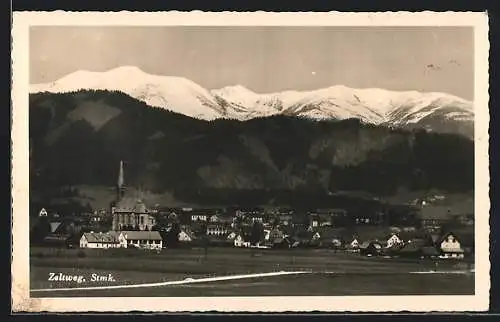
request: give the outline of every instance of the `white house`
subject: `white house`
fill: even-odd
[[[271,230],[267,229],[264,229],[264,239],[265,241],[269,241],[270,240]]]
[[[464,252],[459,241],[453,233],[446,233],[441,239],[439,245],[441,252],[441,258],[445,258],[464,259]]]
[[[213,236],[217,236],[226,235],[228,232],[228,228],[224,225],[216,225],[210,224],[212,225],[208,225],[206,231],[206,235]]]
[[[179,242],[192,242],[194,238],[191,233],[185,230],[181,230],[179,234],[178,233],[178,238]]]
[[[92,232],[88,233],[84,233],[80,239],[80,248],[118,248],[121,246],[117,235],[113,232],[101,233],[97,233]]]
[[[349,242],[346,243],[346,247],[347,251],[352,252],[359,252],[360,245],[359,241],[356,237],[352,237],[354,238]]]
[[[238,235],[234,240],[234,246],[237,247],[250,247],[251,245],[252,244],[248,241],[245,241],[242,235]]]
[[[191,220],[192,222],[203,221],[207,221],[207,215],[203,214],[192,214],[191,216]]]
[[[227,239],[230,240],[234,240],[237,236],[236,232],[231,232],[227,235]]]
[[[312,237],[312,240],[319,240],[321,238],[321,234],[319,232],[315,232]]]
[[[40,218],[41,217],[45,217],[49,215],[48,214],[45,208],[42,208],[39,213]]]
[[[401,245],[403,242],[399,237],[397,234],[391,234],[386,240],[386,247],[389,248],[399,245]]]
[[[219,217],[216,213],[215,215],[210,216],[209,221],[212,223],[219,223],[221,220],[220,215]]]
[[[162,240],[161,236],[158,231],[122,231],[119,236],[119,240],[121,247],[128,248],[132,247],[148,249],[162,249]]]

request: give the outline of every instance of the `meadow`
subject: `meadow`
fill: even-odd
[[[265,250],[224,248],[196,249],[164,249],[160,253],[127,249],[100,250],[94,249],[61,249],[31,248],[30,269],[31,289],[132,284],[182,280],[188,278],[195,278],[280,271],[308,271],[312,274],[273,277],[169,286],[111,290],[95,290],[55,292],[33,292],[33,297],[60,296],[218,296],[326,295],[435,294],[474,294],[474,275],[466,272],[475,266],[470,260],[460,261],[437,261],[425,259],[409,259],[369,257],[323,249],[315,250]],[[79,284],[72,282],[60,282],[48,281],[49,272],[89,276],[93,273],[103,275],[112,274],[116,281]],[[416,272],[430,272],[435,270],[441,274],[416,274]]]

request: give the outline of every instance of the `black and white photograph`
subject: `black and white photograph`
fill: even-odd
[[[44,299],[52,301],[45,308],[63,307],[57,299],[70,299],[75,307],[82,300],[112,299],[114,308],[132,298],[172,298],[198,309],[190,299],[206,299],[209,309],[216,303],[235,305],[243,311],[248,297],[253,310],[259,310],[259,301],[290,297],[301,308],[319,297],[331,305],[330,311],[377,306],[405,311],[405,298],[437,306],[432,298],[449,299],[441,309],[475,308],[473,299],[481,298],[479,307],[488,308],[489,250],[487,16],[481,13],[430,14],[427,20],[415,14],[390,13],[378,18],[359,13],[358,18],[337,13],[338,23],[321,15],[288,16],[258,14],[214,13],[202,21],[186,12],[173,20],[139,13],[100,15],[67,12],[59,21],[56,13],[17,15],[23,41],[19,35],[14,71],[14,111],[13,129],[14,151],[14,176],[13,243],[22,238],[14,252],[24,267],[12,274],[28,273],[16,279],[24,310],[40,310]],[[387,296],[401,296],[401,303],[388,303]],[[348,300],[344,307],[329,299]]]

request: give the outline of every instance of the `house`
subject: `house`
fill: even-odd
[[[224,225],[218,224],[208,224],[206,228],[206,235],[211,236],[219,236],[226,235],[228,232],[228,227]]]
[[[363,224],[369,225],[367,224],[372,224],[373,218],[370,217],[372,216],[364,215],[360,215],[355,217],[355,224],[358,225],[365,225]]]
[[[454,233],[450,232],[444,235],[443,235],[438,244],[441,254],[440,258],[444,258],[463,259],[464,257],[464,251],[458,239]]]
[[[192,242],[195,238],[195,237],[191,230],[185,227],[181,227],[180,231],[178,235],[178,241],[182,243],[187,243]]]
[[[286,234],[285,233],[282,229],[278,228],[273,228],[269,233],[269,239],[272,240],[279,238],[284,238]]]
[[[312,236],[311,241],[319,241],[321,237],[321,234],[317,231],[315,232],[313,232]]]
[[[235,210],[235,216],[238,217],[244,217],[249,218],[253,217],[257,218],[254,220],[258,220],[260,218],[264,219],[263,218],[265,213],[264,209],[257,207],[253,208],[239,208]]]
[[[428,205],[421,208],[419,214],[421,225],[421,227],[427,231],[439,231],[443,226],[445,224],[451,219],[451,211],[449,207],[442,205]]]
[[[162,249],[162,239],[160,233],[157,231],[121,231],[118,238],[120,243],[121,247],[126,248],[132,248],[157,249]]]
[[[233,242],[235,247],[250,247],[251,245],[248,236],[242,235],[243,234],[238,234],[234,240]]]
[[[48,246],[68,247],[72,248],[73,246],[72,237],[70,234],[62,233],[52,233],[54,234],[49,234],[43,238],[43,243]]]
[[[386,248],[389,248],[401,245],[403,244],[403,241],[399,238],[398,234],[393,233],[385,237],[384,239],[386,246]]]
[[[230,216],[217,214],[210,217],[210,222],[212,223],[221,224],[225,225],[230,226],[234,223],[234,218]]]
[[[234,240],[230,238],[229,239],[231,233],[227,234],[226,232],[226,234],[212,235],[208,235],[206,240],[207,240],[209,245],[217,247],[230,247],[234,245]]]
[[[332,226],[332,217],[329,213],[319,212],[313,212],[309,213],[309,226],[313,228],[321,227],[325,227]]]
[[[349,252],[359,252],[359,248],[360,244],[358,238],[355,236],[354,236],[350,239],[345,239],[344,245],[346,250]]]
[[[39,217],[47,217],[48,215],[48,213],[46,209],[44,208],[42,208],[39,213]]]
[[[128,198],[124,197],[118,201],[114,207],[112,207],[111,211],[113,219],[112,224],[112,230],[117,231],[121,230],[127,227],[136,227],[140,230],[151,230],[156,224],[156,219],[145,205],[140,199],[136,200],[132,198]]]
[[[122,246],[119,241],[118,235],[114,232],[109,232],[103,233],[101,232],[97,233],[91,232],[87,232],[89,233],[84,233],[81,237],[79,242],[80,248],[118,248]]]
[[[191,222],[206,221],[207,221],[207,215],[202,213],[194,213],[196,214],[191,214],[190,218]]]
[[[294,240],[289,237],[285,237],[283,238],[277,238],[273,240],[272,241],[272,247],[275,248],[292,248],[293,244],[294,244]]]
[[[233,231],[234,232],[230,232],[226,237],[227,239],[232,241],[236,238],[238,234],[237,233]]]
[[[278,218],[279,223],[284,226],[291,226],[292,224],[292,215],[286,214],[282,215],[279,215]]]
[[[404,230],[398,233],[398,235],[399,239],[405,244],[411,243],[415,241],[419,242],[423,242],[426,246],[428,245],[432,245],[436,244],[432,241],[431,235],[423,231],[416,230],[412,231],[404,231]]]
[[[57,233],[58,229],[62,227],[62,223],[59,221],[55,222],[50,222],[50,233]]]
[[[314,232],[308,230],[304,230],[300,229],[301,230],[296,230],[294,235],[293,238],[295,241],[299,243],[299,246],[308,246],[311,242],[313,239]]]
[[[264,222],[264,215],[262,214],[256,213],[254,214],[250,214],[246,216],[247,220],[253,223],[257,222],[262,223]]]
[[[423,241],[416,241],[405,244],[397,250],[396,254],[399,256],[406,257],[412,257],[417,258],[422,256],[422,249],[424,245]]]
[[[359,245],[359,250],[361,254],[369,256],[379,255],[382,253],[383,247],[382,243],[375,241],[366,241]]]
[[[313,236],[313,240],[319,240],[320,246],[324,247],[328,247],[339,248],[342,246],[342,229],[337,229],[329,227],[320,227],[314,232]]]
[[[215,224],[220,222],[221,218],[218,214],[213,214],[215,215],[210,216],[208,221],[211,223]]]
[[[271,238],[270,239],[271,229],[266,229],[266,227],[264,227],[264,241],[269,241]]]
[[[333,208],[331,209],[319,209],[315,212],[320,216],[320,226],[343,226],[347,217],[347,212],[345,209]]]

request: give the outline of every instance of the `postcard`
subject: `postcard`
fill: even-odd
[[[489,305],[490,272],[489,254],[488,15],[484,12],[275,13],[271,12],[53,12],[14,12],[12,35],[12,304],[15,312],[309,312],[313,311],[386,312],[429,312],[486,311]]]

